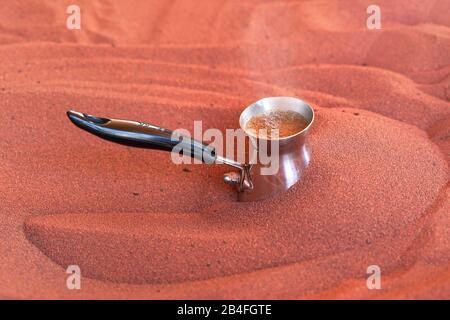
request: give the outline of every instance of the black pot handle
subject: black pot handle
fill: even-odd
[[[115,119],[102,118],[74,111],[68,111],[67,115],[73,124],[82,129],[103,139],[124,145],[142,148],[155,149],[178,153],[198,159],[206,163],[214,163],[217,157],[215,149],[189,137],[178,134],[176,132],[143,122]]]

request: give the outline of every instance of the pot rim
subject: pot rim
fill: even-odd
[[[251,104],[244,109],[241,113],[239,119],[240,126],[243,131],[249,136],[255,138],[259,140],[274,141],[276,140],[281,141],[285,141],[296,137],[306,133],[314,122],[315,118],[315,113],[313,108],[305,101],[298,98],[285,96],[275,96],[273,97],[266,97],[259,100]],[[275,139],[266,138],[255,135],[250,132],[246,130],[245,125],[248,121],[248,119],[244,122],[243,118],[246,112],[251,108],[258,104],[262,104],[268,100],[291,100],[287,102],[290,103],[300,104],[307,107],[307,108],[311,113],[311,119],[306,127],[302,130],[292,135]],[[287,103],[285,101],[280,103]],[[299,113],[301,112],[293,111]]]

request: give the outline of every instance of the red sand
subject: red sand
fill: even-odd
[[[77,1],[82,9],[82,31],[65,30],[65,1],[10,1],[0,10],[0,94],[1,98],[0,161],[0,298],[425,298],[450,298],[450,195],[448,177],[450,154],[450,40],[449,1],[381,1],[383,31],[370,31],[365,28],[366,10],[371,1],[350,1],[344,6],[341,1],[195,1],[136,1]],[[252,203],[235,203],[233,191],[220,181],[227,168],[189,165],[190,173],[172,164],[167,153],[128,148],[101,141],[74,127],[66,118],[65,111],[71,108],[96,115],[143,120],[171,128],[192,127],[193,120],[204,120],[204,127],[237,128],[239,111],[255,100],[268,95],[295,95],[310,102],[317,112],[310,139],[314,160],[303,181],[278,198]],[[82,290],[67,290],[65,268],[70,264],[78,264],[82,271]],[[382,290],[366,289],[366,268],[375,263],[382,269]]]

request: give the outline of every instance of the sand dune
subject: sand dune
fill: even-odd
[[[0,297],[15,298],[450,298],[450,237],[448,163],[450,156],[450,28],[448,1],[381,1],[383,30],[369,31],[366,27],[368,1],[299,1],[195,1],[113,1],[77,1],[82,9],[82,30],[66,30],[66,1],[9,1],[0,11],[0,94],[1,98],[0,183]],[[237,204],[233,191],[222,183],[223,166],[174,166],[167,153],[127,148],[103,142],[76,129],[66,118],[65,110],[74,109],[97,115],[141,120],[171,128],[192,128],[194,120],[203,120],[204,127],[237,128],[240,110],[260,97],[276,95],[297,96],[310,102],[318,114],[309,140],[313,151],[312,163],[301,183],[279,197],[261,202]],[[79,264],[83,273],[82,291],[65,289],[67,264]],[[383,291],[366,289],[366,268],[373,263],[382,266]]]

